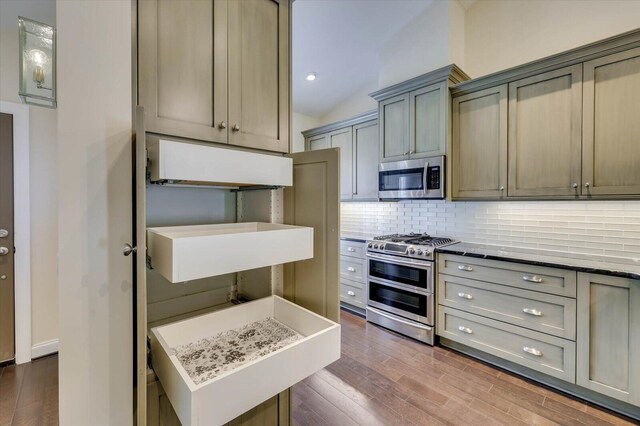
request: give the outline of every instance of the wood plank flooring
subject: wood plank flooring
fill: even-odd
[[[43,426],[58,425],[58,356],[54,355],[35,360],[30,363],[18,365],[12,365],[0,368],[0,426],[11,426],[34,425]]]
[[[424,345],[369,323],[357,316],[343,311],[341,315],[342,333],[342,358],[325,369],[294,386],[292,405],[293,420],[296,425],[489,425],[630,425],[635,423],[594,406],[564,395],[445,348]]]

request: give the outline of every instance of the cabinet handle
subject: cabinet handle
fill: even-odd
[[[347,251],[351,252],[355,252],[356,251],[355,248],[351,247],[349,247],[348,246]]]
[[[458,265],[458,269],[462,271],[473,271],[473,268],[471,266],[467,265]]]
[[[346,293],[350,296],[355,296],[355,292],[350,290]]]
[[[6,229],[0,229],[0,238],[4,238],[8,237],[9,233]]]
[[[543,355],[541,351],[536,349],[532,347],[524,346],[522,349],[523,351],[538,357],[540,357]]]
[[[238,124],[234,124],[232,128],[232,131],[237,132],[241,129],[240,128]]]
[[[355,268],[353,267],[349,267],[346,269],[350,272],[355,272]]]
[[[227,123],[225,121],[221,121],[218,125],[218,128],[221,129],[225,129],[227,127]]]
[[[522,280],[529,282],[538,283],[542,283],[543,281],[544,280],[540,277],[535,275],[524,275],[523,277],[522,275]]]
[[[466,327],[461,325],[462,326],[458,326],[458,330],[468,334],[472,334],[473,332],[470,328]]]
[[[577,189],[578,188],[578,184],[577,183],[573,183],[572,188]]]
[[[459,292],[458,295],[458,297],[469,300],[472,300],[473,298],[473,296],[467,293],[461,292]]]
[[[535,316],[542,316],[542,312],[538,310],[531,308],[524,308],[523,311],[524,313]]]

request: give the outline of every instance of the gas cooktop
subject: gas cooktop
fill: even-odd
[[[400,256],[430,260],[434,259],[433,253],[435,248],[456,243],[456,241],[450,238],[440,237],[435,237],[425,233],[410,233],[408,234],[394,234],[378,236],[372,240],[367,242],[367,251],[371,253],[382,253]]]

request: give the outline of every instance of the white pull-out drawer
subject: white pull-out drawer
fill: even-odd
[[[439,274],[438,279],[438,303],[447,306],[535,330],[572,340],[576,338],[576,299],[530,291],[512,287],[472,280],[454,276]]]
[[[576,346],[575,342],[548,335],[446,307],[439,305],[438,314],[437,329],[440,336],[524,366],[561,379],[575,384],[576,374],[575,368],[576,354]]]
[[[239,223],[151,228],[147,228],[147,237],[148,251],[153,267],[168,280],[173,283],[220,275],[312,258],[313,254],[313,228],[279,224],[251,222]]]
[[[277,296],[271,296],[266,298],[151,329],[151,346],[153,367],[174,409],[183,425],[220,425],[229,421],[339,359],[340,355],[340,325]]]
[[[366,259],[360,259],[344,256],[340,256],[340,273],[341,279],[346,279],[350,280],[364,283],[366,279]]]
[[[577,277],[575,271],[517,263],[483,259],[466,256],[460,256],[448,254],[438,254],[438,273],[458,276],[466,278],[491,282],[525,289],[575,298],[576,294],[576,281]]]
[[[359,258],[364,259],[366,254],[365,243],[344,240],[340,240],[340,254],[346,256]]]

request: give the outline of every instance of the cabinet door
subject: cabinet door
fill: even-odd
[[[229,143],[233,145],[288,153],[289,147],[289,5],[289,0],[244,0],[228,2],[229,52],[229,122],[230,128]]]
[[[509,183],[508,192],[509,197],[532,196],[574,196],[579,195],[581,161],[582,101],[582,66],[580,64],[509,83],[508,148],[509,167],[508,174]]]
[[[340,196],[342,200],[351,200],[353,197],[353,158],[352,127],[348,127],[348,128],[335,131],[330,133],[328,137],[330,148],[340,148]]]
[[[507,195],[505,189],[507,182],[507,85],[502,85],[497,87],[457,97],[452,100],[452,198],[500,198]]]
[[[578,308],[577,327],[577,384],[608,396],[636,405],[640,405],[640,330],[640,281],[615,277],[583,273],[579,273],[577,301]]]
[[[446,148],[446,113],[448,94],[447,82],[441,82],[415,91],[410,93],[410,158],[417,158],[440,155],[444,155]]]
[[[223,1],[205,0],[188,0],[177,2],[173,0],[139,0],[138,5],[138,62],[139,104],[145,108],[147,131],[157,133],[223,143],[227,143],[227,3]]]
[[[582,194],[587,195],[640,195],[640,108],[640,48],[630,50],[584,63],[584,89],[583,164],[583,185]]]
[[[378,196],[378,165],[379,143],[379,132],[378,121],[376,120],[353,126],[354,171],[353,176],[354,199],[363,200],[368,199],[373,200],[377,200]]]
[[[306,143],[305,150],[310,151],[324,149],[329,148],[328,141],[328,135],[324,134],[323,135],[319,135],[307,138],[305,142]]]
[[[409,94],[405,94],[382,101],[379,104],[380,136],[382,140],[380,146],[380,161],[385,162],[403,160],[409,158]]]

